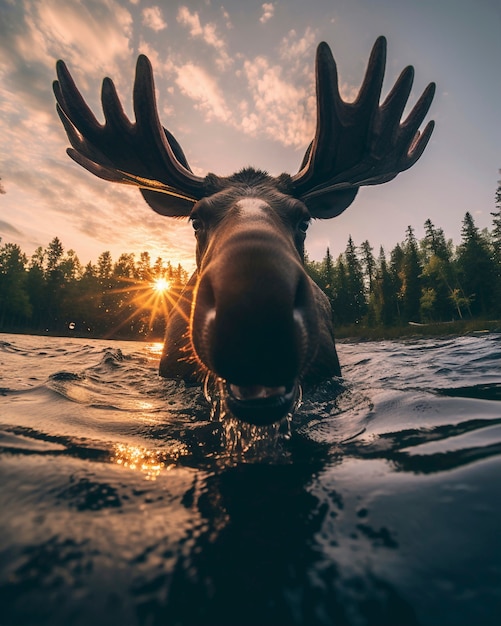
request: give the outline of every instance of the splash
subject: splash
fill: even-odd
[[[204,395],[210,406],[210,421],[218,421],[221,425],[221,442],[223,450],[223,455],[235,462],[246,462],[268,459],[284,454],[283,444],[291,438],[291,429],[293,414],[302,404],[302,390],[300,386],[294,410],[278,422],[264,426],[260,426],[247,423],[233,416],[226,404],[224,390],[224,381],[208,373],[204,379],[203,388]]]

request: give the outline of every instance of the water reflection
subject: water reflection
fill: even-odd
[[[349,579],[341,564],[326,556],[323,533],[328,522],[342,516],[345,505],[342,494],[334,490],[319,497],[311,487],[327,464],[332,464],[332,455],[327,446],[295,440],[293,436],[291,464],[287,465],[240,464],[208,474],[196,492],[182,499],[196,517],[202,517],[204,530],[187,543],[179,556],[168,584],[168,597],[161,594],[146,598],[143,590],[154,587],[155,580],[141,588],[141,619],[143,623],[182,625],[256,626],[299,625],[318,626],[353,624],[413,625],[417,623],[411,608],[391,585],[374,577],[366,579],[354,577]],[[346,541],[337,530],[331,538],[334,543]]]
[[[161,342],[154,342],[145,345],[145,351],[148,356],[156,360],[161,356],[163,348],[163,343]]]
[[[219,415],[221,421],[210,421],[210,406],[197,388],[156,376],[161,344],[113,344],[80,340],[14,337],[0,343],[3,395],[1,407],[0,572],[1,623],[46,626],[125,624],[132,626],[334,626],[433,626],[437,624],[499,626],[501,545],[499,541],[501,433],[499,405],[499,341],[454,340],[442,354],[401,344],[340,346],[351,354],[341,395],[338,384],[325,385],[306,397],[289,430],[254,433]]]
[[[136,446],[122,443],[114,444],[111,460],[114,463],[130,470],[141,472],[147,480],[155,480],[162,471],[168,471],[174,468],[179,457],[186,453],[186,446],[179,442],[171,444],[168,450],[151,450],[141,446]]]

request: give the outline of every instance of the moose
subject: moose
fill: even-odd
[[[317,124],[315,133],[297,173],[274,176],[250,167],[225,178],[211,173],[203,178],[194,174],[177,139],[160,122],[157,110],[152,65],[144,54],[138,57],[133,91],[134,123],[123,112],[113,81],[104,78],[101,97],[105,123],[99,123],[83,99],[63,61],[57,61],[57,79],[54,83],[57,109],[72,147],[67,150],[70,157],[93,174],[105,180],[137,186],[151,209],[166,217],[188,217],[195,232],[197,268],[167,321],[166,334],[159,372],[162,377],[192,381],[217,380],[227,409],[239,419],[259,425],[275,423],[294,410],[303,385],[313,385],[342,374],[336,351],[330,302],[304,269],[304,241],[310,220],[336,218],[354,201],[360,186],[386,183],[419,160],[433,132],[433,120],[420,133],[419,129],[434,97],[435,83],[429,84],[405,120],[401,119],[410,94],[414,73],[412,65],[405,68],[384,101],[380,102],[386,59],[386,38],[376,39],[359,93],[353,102],[344,101],[339,92],[337,67],[328,44],[320,42],[316,55]]]

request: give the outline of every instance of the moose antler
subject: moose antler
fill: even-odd
[[[318,46],[316,64],[317,102],[317,124],[315,137],[306,152],[300,170],[290,180],[293,195],[305,202],[313,216],[325,218],[338,215],[351,204],[361,186],[386,182],[413,165],[423,153],[433,130],[434,122],[429,122],[421,135],[418,128],[429,110],[436,86],[430,83],[406,119],[401,124],[401,117],[411,90],[414,72],[411,66],[404,69],[384,102],[379,104],[386,60],[386,39],[380,36],[374,45],[363,82],[356,100],[352,103],[345,102],[339,94],[336,64],[328,44],[322,43]],[[193,203],[209,193],[206,180],[193,174],[180,146],[172,134],[160,124],[156,105],[152,67],[146,56],[140,54],[137,63],[133,94],[135,122],[131,122],[124,113],[113,82],[107,77],[103,81],[101,98],[105,119],[104,125],[98,122],[80,94],[64,62],[57,61],[58,81],[54,81],[54,91],[58,104],[58,111],[72,146],[67,152],[75,161],[96,175],[107,180],[136,185],[154,210],[165,215],[188,215]]]
[[[318,45],[316,65],[317,99],[317,124],[315,137],[307,150],[299,172],[292,177],[294,193],[310,207],[322,210],[320,217],[332,217],[338,214],[352,202],[360,186],[378,184],[391,180],[400,172],[410,168],[420,157],[428,142],[434,127],[434,121],[429,122],[421,135],[418,129],[429,109],[434,96],[435,84],[430,83],[404,122],[399,123],[413,84],[414,71],[412,66],[405,67],[383,104],[379,105],[386,60],[386,39],[380,36],[373,47],[364,79],[356,100],[351,103],[345,102],[339,94],[337,68],[329,46],[325,43]]]
[[[110,181],[136,185],[142,188],[143,194],[149,202],[161,193],[175,196],[180,204],[186,204],[187,211],[194,202],[205,195],[204,179],[194,175],[179,144],[171,133],[161,125],[157,110],[152,69],[149,59],[141,54],[137,61],[133,95],[135,123],[131,122],[124,113],[113,82],[108,77],[103,80],[101,97],[105,120],[104,124],[99,123],[84,101],[63,61],[58,61],[56,66],[58,78],[53,85],[58,105],[57,109],[73,149],[69,148],[66,152],[79,164],[97,176]],[[165,210],[159,211],[165,214],[170,214]]]

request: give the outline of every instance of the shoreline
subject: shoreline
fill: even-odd
[[[335,342],[344,343],[372,341],[420,339],[490,333],[501,333],[501,320],[478,320],[467,320],[424,324],[410,323],[406,326],[384,327],[347,326],[335,328]]]
[[[501,333],[501,320],[482,320],[478,319],[425,324],[411,323],[405,326],[385,327],[371,327],[355,325],[334,327],[335,342],[342,343],[413,339],[418,338],[423,339],[430,338],[467,335],[485,333]],[[163,336],[136,337],[116,336],[104,336],[92,335],[75,332],[50,331],[44,332],[28,329],[21,329],[0,329],[0,334],[12,334],[85,339],[117,341],[137,341],[147,343],[154,343],[163,342]]]

